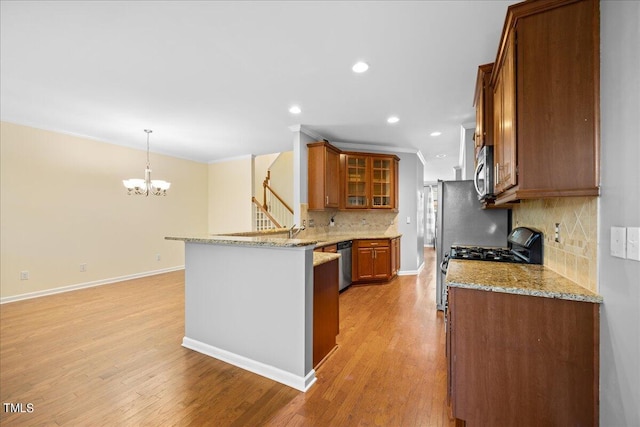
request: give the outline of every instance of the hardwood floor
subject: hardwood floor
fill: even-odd
[[[119,426],[264,426],[453,426],[446,404],[446,372],[443,316],[435,307],[435,252],[425,249],[426,264],[419,276],[402,276],[385,285],[353,286],[341,294],[339,347],[317,370],[318,381],[308,392],[304,393],[182,347],[184,328],[184,273],[177,272],[7,304],[0,306],[0,397],[3,403],[0,422],[4,426],[96,426],[100,425]]]

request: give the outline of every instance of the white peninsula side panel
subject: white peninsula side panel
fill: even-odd
[[[185,242],[185,332],[183,346],[216,358],[305,392],[315,381],[315,372],[312,365],[313,345],[312,329],[313,315],[313,245],[290,247],[256,246]]]

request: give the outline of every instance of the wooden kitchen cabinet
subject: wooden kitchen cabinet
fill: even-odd
[[[330,261],[314,267],[314,286],[313,309],[313,366],[316,367],[336,346],[336,337],[339,333],[339,268],[338,259]]]
[[[352,152],[343,152],[325,141],[308,144],[308,210],[340,209],[398,209],[398,163],[400,159],[394,155]]]
[[[308,210],[322,210],[330,208],[337,209],[340,205],[340,151],[326,142],[317,142],[308,145]]]
[[[481,148],[485,146],[493,146],[493,91],[490,85],[493,67],[492,63],[479,66],[477,76],[474,100],[474,106],[476,110],[476,128],[474,136],[475,158],[476,158]]]
[[[400,267],[400,237],[391,239],[391,275],[392,277],[397,275],[399,271]]]
[[[511,34],[506,44],[502,66],[497,70],[494,85],[494,123],[493,128],[495,132],[494,149],[494,168],[493,172],[494,180],[494,193],[499,194],[516,185],[516,144],[514,124],[516,123],[515,87],[514,83],[515,77],[514,53],[515,49],[514,43],[515,37]]]
[[[399,268],[399,238],[392,239],[379,239],[353,240],[352,257],[352,282],[360,282],[388,281],[396,276]]]
[[[345,187],[344,208],[349,209],[397,209],[398,175],[398,157],[394,155],[384,155],[357,153],[343,153],[342,163],[344,164],[345,178]]]
[[[494,171],[496,205],[523,199],[568,196],[597,196],[599,192],[599,4],[598,0],[541,0],[524,2],[509,6],[490,84],[493,88]]]
[[[453,415],[460,424],[469,426],[510,425],[527,426],[568,425],[598,426],[599,372],[599,304],[587,302],[451,287],[448,292],[447,330],[448,394]]]

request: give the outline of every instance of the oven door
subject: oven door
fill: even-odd
[[[491,151],[492,147],[486,146],[479,151],[477,158],[477,163],[474,175],[474,183],[476,191],[478,195],[478,199],[481,200],[491,197],[493,192],[493,185],[491,177],[492,169],[492,155]]]

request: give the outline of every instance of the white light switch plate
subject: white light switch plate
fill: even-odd
[[[628,227],[626,233],[626,257],[633,260],[640,261],[640,227]]]
[[[625,258],[626,256],[626,228],[622,227],[617,227],[613,226],[611,229],[611,247],[610,251],[612,256],[616,257]]]

